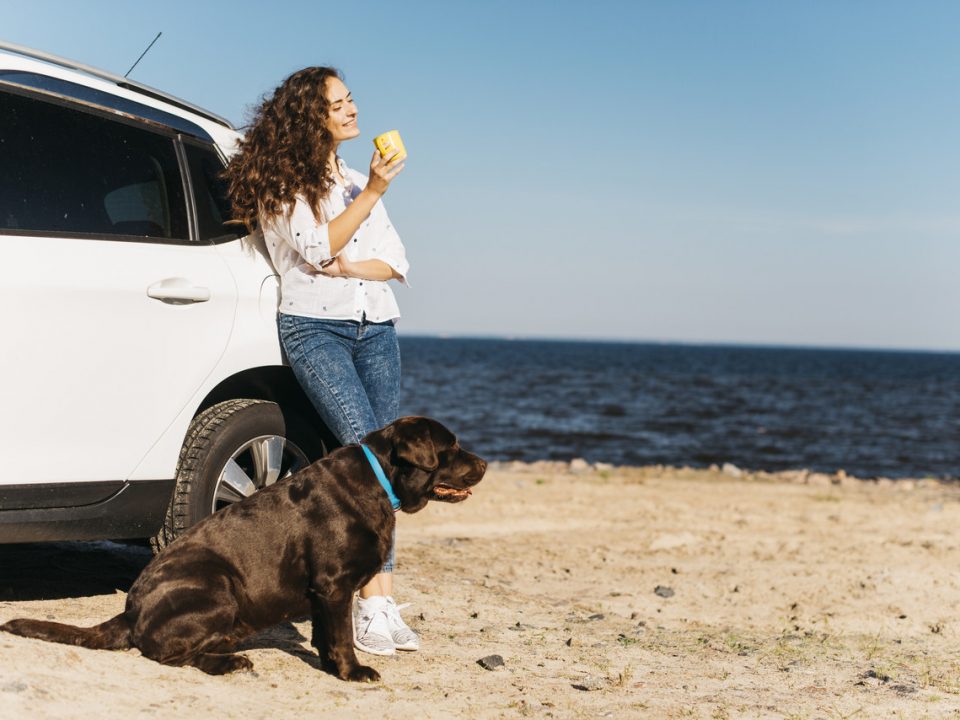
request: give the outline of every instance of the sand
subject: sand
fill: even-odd
[[[771,475],[666,468],[622,469],[542,464],[495,466],[469,501],[458,505],[433,504],[417,515],[401,517],[397,596],[412,605],[404,614],[422,636],[423,651],[390,658],[360,656],[384,676],[381,684],[347,684],[321,672],[309,644],[308,620],[264,632],[243,648],[256,672],[213,678],[195,669],[160,666],[131,652],[92,651],[0,634],[0,718],[448,718],[887,718],[960,717],[960,488],[931,481],[882,483],[802,473]],[[150,555],[146,549],[112,543],[0,546],[0,622],[23,615],[89,626],[122,610],[125,590]],[[486,670],[477,661],[492,654],[503,657],[502,669]]]

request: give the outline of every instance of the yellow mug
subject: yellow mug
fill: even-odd
[[[399,151],[396,157],[396,161],[402,161],[408,156],[398,131],[392,130],[379,135],[374,139],[374,143],[382,157],[386,157],[395,151]]]

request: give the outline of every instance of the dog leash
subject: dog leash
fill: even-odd
[[[380,484],[386,493],[395,512],[400,509],[401,503],[395,494],[391,485],[385,475],[381,465],[372,452],[367,446],[361,443],[360,446],[363,450]]]

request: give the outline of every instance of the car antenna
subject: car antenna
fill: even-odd
[[[126,79],[136,66],[143,58],[152,47],[162,34],[162,31],[160,31],[140,56],[134,63],[128,71],[123,75]]]

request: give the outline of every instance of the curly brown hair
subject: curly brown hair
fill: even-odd
[[[224,174],[229,184],[228,192],[233,206],[234,220],[243,223],[251,232],[257,227],[259,215],[279,215],[289,212],[297,195],[302,195],[313,209],[316,219],[321,222],[319,201],[332,187],[333,181],[328,163],[334,140],[326,125],[330,106],[324,94],[329,77],[343,79],[338,69],[327,67],[308,67],[292,74],[255,109],[245,137],[239,143],[239,152],[232,157]]]

